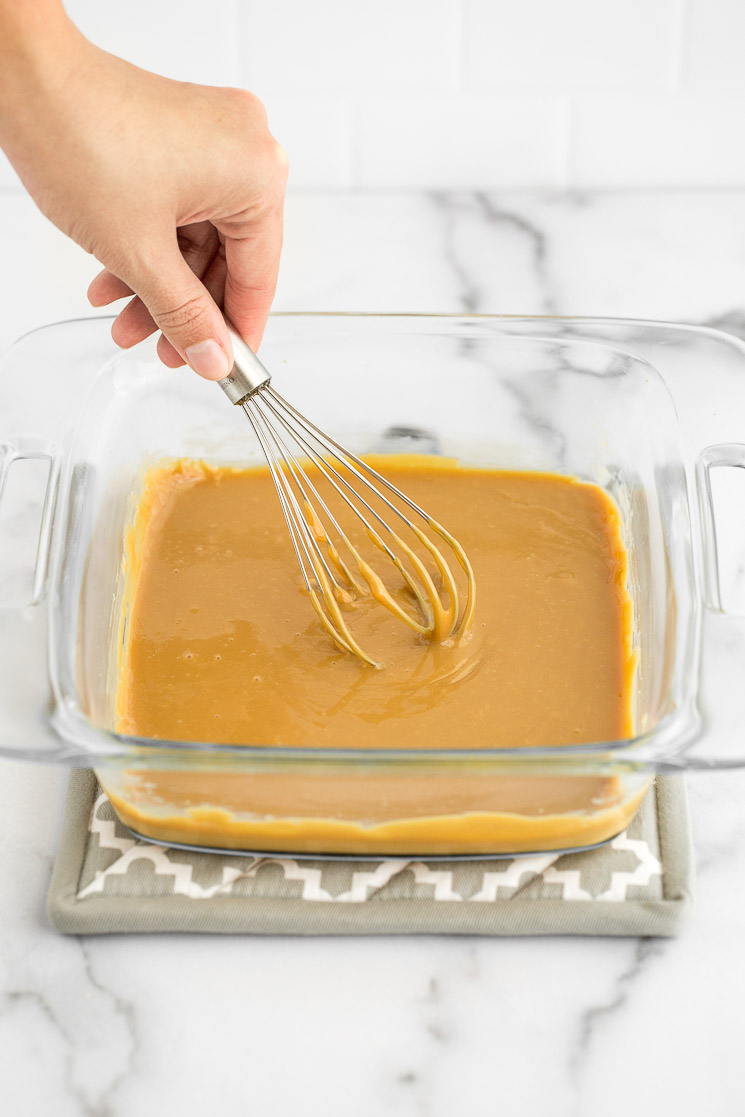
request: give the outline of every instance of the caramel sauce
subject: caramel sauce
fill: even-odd
[[[433,642],[399,623],[371,597],[338,603],[352,632],[383,666],[378,671],[333,644],[310,606],[268,471],[215,467],[189,460],[165,462],[151,468],[145,478],[127,543],[127,620],[116,699],[117,731],[157,739],[333,749],[473,750],[610,741],[631,736],[631,606],[626,587],[627,565],[617,509],[603,489],[559,475],[464,468],[443,459],[392,456],[372,463],[459,539],[473,566],[479,597],[468,640]],[[509,777],[485,773],[433,774],[413,767],[403,773],[334,771],[317,778],[285,770],[230,774],[191,771],[129,772],[111,795],[119,815],[135,829],[160,839],[236,848],[380,852],[480,852],[587,844],[616,834],[639,804],[625,800],[617,778],[601,776]],[[412,597],[401,579],[402,607]]]

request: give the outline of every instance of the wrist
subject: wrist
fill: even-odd
[[[36,93],[55,86],[69,72],[73,57],[73,50],[83,38],[69,19],[58,0],[0,0],[0,118],[5,118],[22,108]]]
[[[27,174],[34,161],[34,153],[51,127],[74,71],[84,64],[85,47],[93,48],[70,21],[60,3],[54,0],[0,0],[0,145],[30,190]]]

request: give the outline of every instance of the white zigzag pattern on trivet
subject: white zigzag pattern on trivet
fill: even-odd
[[[611,848],[631,852],[636,856],[638,863],[637,867],[631,871],[617,871],[612,873],[610,887],[595,899],[609,901],[625,901],[629,885],[638,885],[643,886],[648,884],[652,876],[662,874],[662,867],[660,861],[656,858],[645,841],[631,838],[624,832],[611,842]]]
[[[335,896],[322,888],[322,871],[291,859],[255,858],[248,869],[231,866],[223,866],[221,883],[204,888],[192,879],[193,866],[189,863],[171,861],[166,848],[116,837],[115,822],[98,817],[98,809],[108,800],[104,792],[95,802],[89,826],[90,833],[97,834],[100,848],[116,850],[122,855],[105,870],[97,870],[93,880],[77,894],[79,900],[103,891],[106,879],[113,876],[124,876],[135,861],[144,860],[151,862],[156,875],[172,875],[174,893],[194,899],[208,899],[218,894],[229,894],[237,880],[254,877],[262,865],[277,864],[282,870],[286,880],[303,882],[302,899],[332,902],[365,902],[369,889],[379,888],[408,866],[409,862],[387,861],[378,864],[374,869],[355,872],[352,877],[352,885],[349,891]]]
[[[584,890],[580,884],[581,872],[577,870],[561,870],[551,867],[542,875],[547,883],[561,884],[562,888],[562,894],[561,899],[569,901],[576,900],[591,900],[595,898],[592,894]]]
[[[247,868],[223,866],[221,883],[204,888],[193,880],[193,867],[189,862],[171,862],[166,848],[117,837],[114,821],[98,817],[98,809],[109,800],[103,792],[94,804],[89,825],[90,832],[97,835],[100,848],[116,850],[121,855],[106,870],[97,870],[93,880],[78,893],[79,900],[103,891],[106,879],[112,876],[124,876],[135,861],[145,860],[150,862],[156,875],[173,877],[173,893],[193,899],[209,899],[218,894],[230,894],[236,881],[255,877],[262,865],[277,864],[286,880],[302,882],[301,898],[310,901],[342,903],[361,903],[367,900],[370,892],[385,886],[396,876],[410,869],[417,884],[434,886],[433,898],[438,901],[463,901],[467,899],[453,888],[452,870],[434,869],[419,861],[386,860],[378,863],[374,869],[354,871],[349,891],[334,895],[322,887],[322,870],[292,859],[255,858]],[[554,867],[559,853],[517,858],[500,871],[484,871],[481,890],[468,898],[469,902],[495,902],[500,887],[515,891],[525,875],[541,877],[547,882],[561,885],[563,900],[589,900],[624,901],[629,885],[647,885],[652,876],[662,871],[660,863],[643,840],[632,839],[624,832],[610,843],[610,848],[632,852],[639,862],[634,870],[612,872],[610,888],[595,897],[581,887],[581,872],[577,870],[560,870]]]
[[[89,823],[89,832],[99,834],[99,843],[103,848],[116,849],[122,853],[126,852],[136,844],[134,839],[116,837],[116,823],[112,820],[98,819],[98,808],[108,801],[106,793],[102,792],[95,802],[93,806]]]
[[[481,890],[470,897],[472,902],[494,902],[497,898],[497,891],[500,887],[513,889],[517,889],[523,876],[530,874],[534,876],[540,876],[544,874],[549,866],[558,859],[558,854],[545,855],[517,858],[510,863],[507,869],[499,872],[490,871],[483,873],[483,882]]]
[[[292,859],[279,859],[274,862],[283,868],[287,880],[303,880],[302,898],[308,900],[356,903],[367,901],[370,890],[375,890],[385,885],[408,866],[409,862],[391,860],[380,862],[373,870],[361,870],[353,873],[351,887],[347,892],[340,893],[335,896],[321,886],[322,872]]]
[[[166,850],[160,847],[142,845],[131,839],[121,839],[116,836],[114,821],[98,818],[98,808],[108,800],[104,792],[94,804],[89,831],[98,835],[100,848],[117,849],[122,855],[106,869],[96,871],[93,881],[77,894],[81,899],[103,890],[107,877],[125,875],[136,860],[148,860],[152,865],[156,875],[169,875],[174,878],[173,889],[174,893],[197,899],[208,899],[220,892],[229,893],[233,883],[232,870],[224,868],[222,883],[204,889],[192,880],[193,866],[187,863],[176,863],[169,860]]]
[[[625,832],[610,842],[610,848],[631,852],[636,856],[638,864],[632,871],[612,871],[610,888],[594,897],[580,886],[581,872],[574,870],[559,870],[551,867],[544,874],[544,880],[549,883],[557,883],[562,885],[562,900],[591,900],[619,902],[625,901],[629,885],[647,886],[653,875],[662,873],[661,863],[651,852],[647,843],[641,840],[630,838]]]
[[[434,885],[433,899],[441,901],[459,901],[465,899],[462,895],[453,889],[453,878],[452,871],[433,869],[420,862],[410,862],[406,864],[412,870],[416,883],[421,884]]]

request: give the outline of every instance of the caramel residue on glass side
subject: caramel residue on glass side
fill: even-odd
[[[163,841],[216,848],[307,853],[443,856],[567,849],[602,843],[624,830],[638,809],[649,786],[649,780],[629,793],[616,778],[599,776],[459,778],[446,794],[425,775],[372,779],[373,787],[349,775],[337,778],[318,803],[312,803],[306,780],[285,776],[280,784],[256,774],[146,772],[128,772],[123,788],[107,789],[113,806],[122,821],[137,833]],[[378,810],[378,817],[368,822],[369,813]],[[363,817],[356,821],[354,809]]]

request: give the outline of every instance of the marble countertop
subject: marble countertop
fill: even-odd
[[[555,1117],[745,1113],[745,1080],[740,1062],[745,970],[745,771],[689,776],[698,876],[697,907],[678,940],[384,938],[300,940],[161,936],[60,938],[45,923],[44,903],[60,822],[67,773],[3,760],[0,771],[0,1082],[9,1117],[135,1117],[156,1112],[163,1117],[202,1112],[280,1117],[297,1111],[321,1117],[441,1117],[550,1112]],[[286,252],[277,308],[601,314],[715,323],[745,335],[745,193],[554,196],[296,195],[288,203]],[[29,327],[89,312],[83,294],[95,265],[42,220],[21,194],[0,196],[4,257],[0,349]]]

